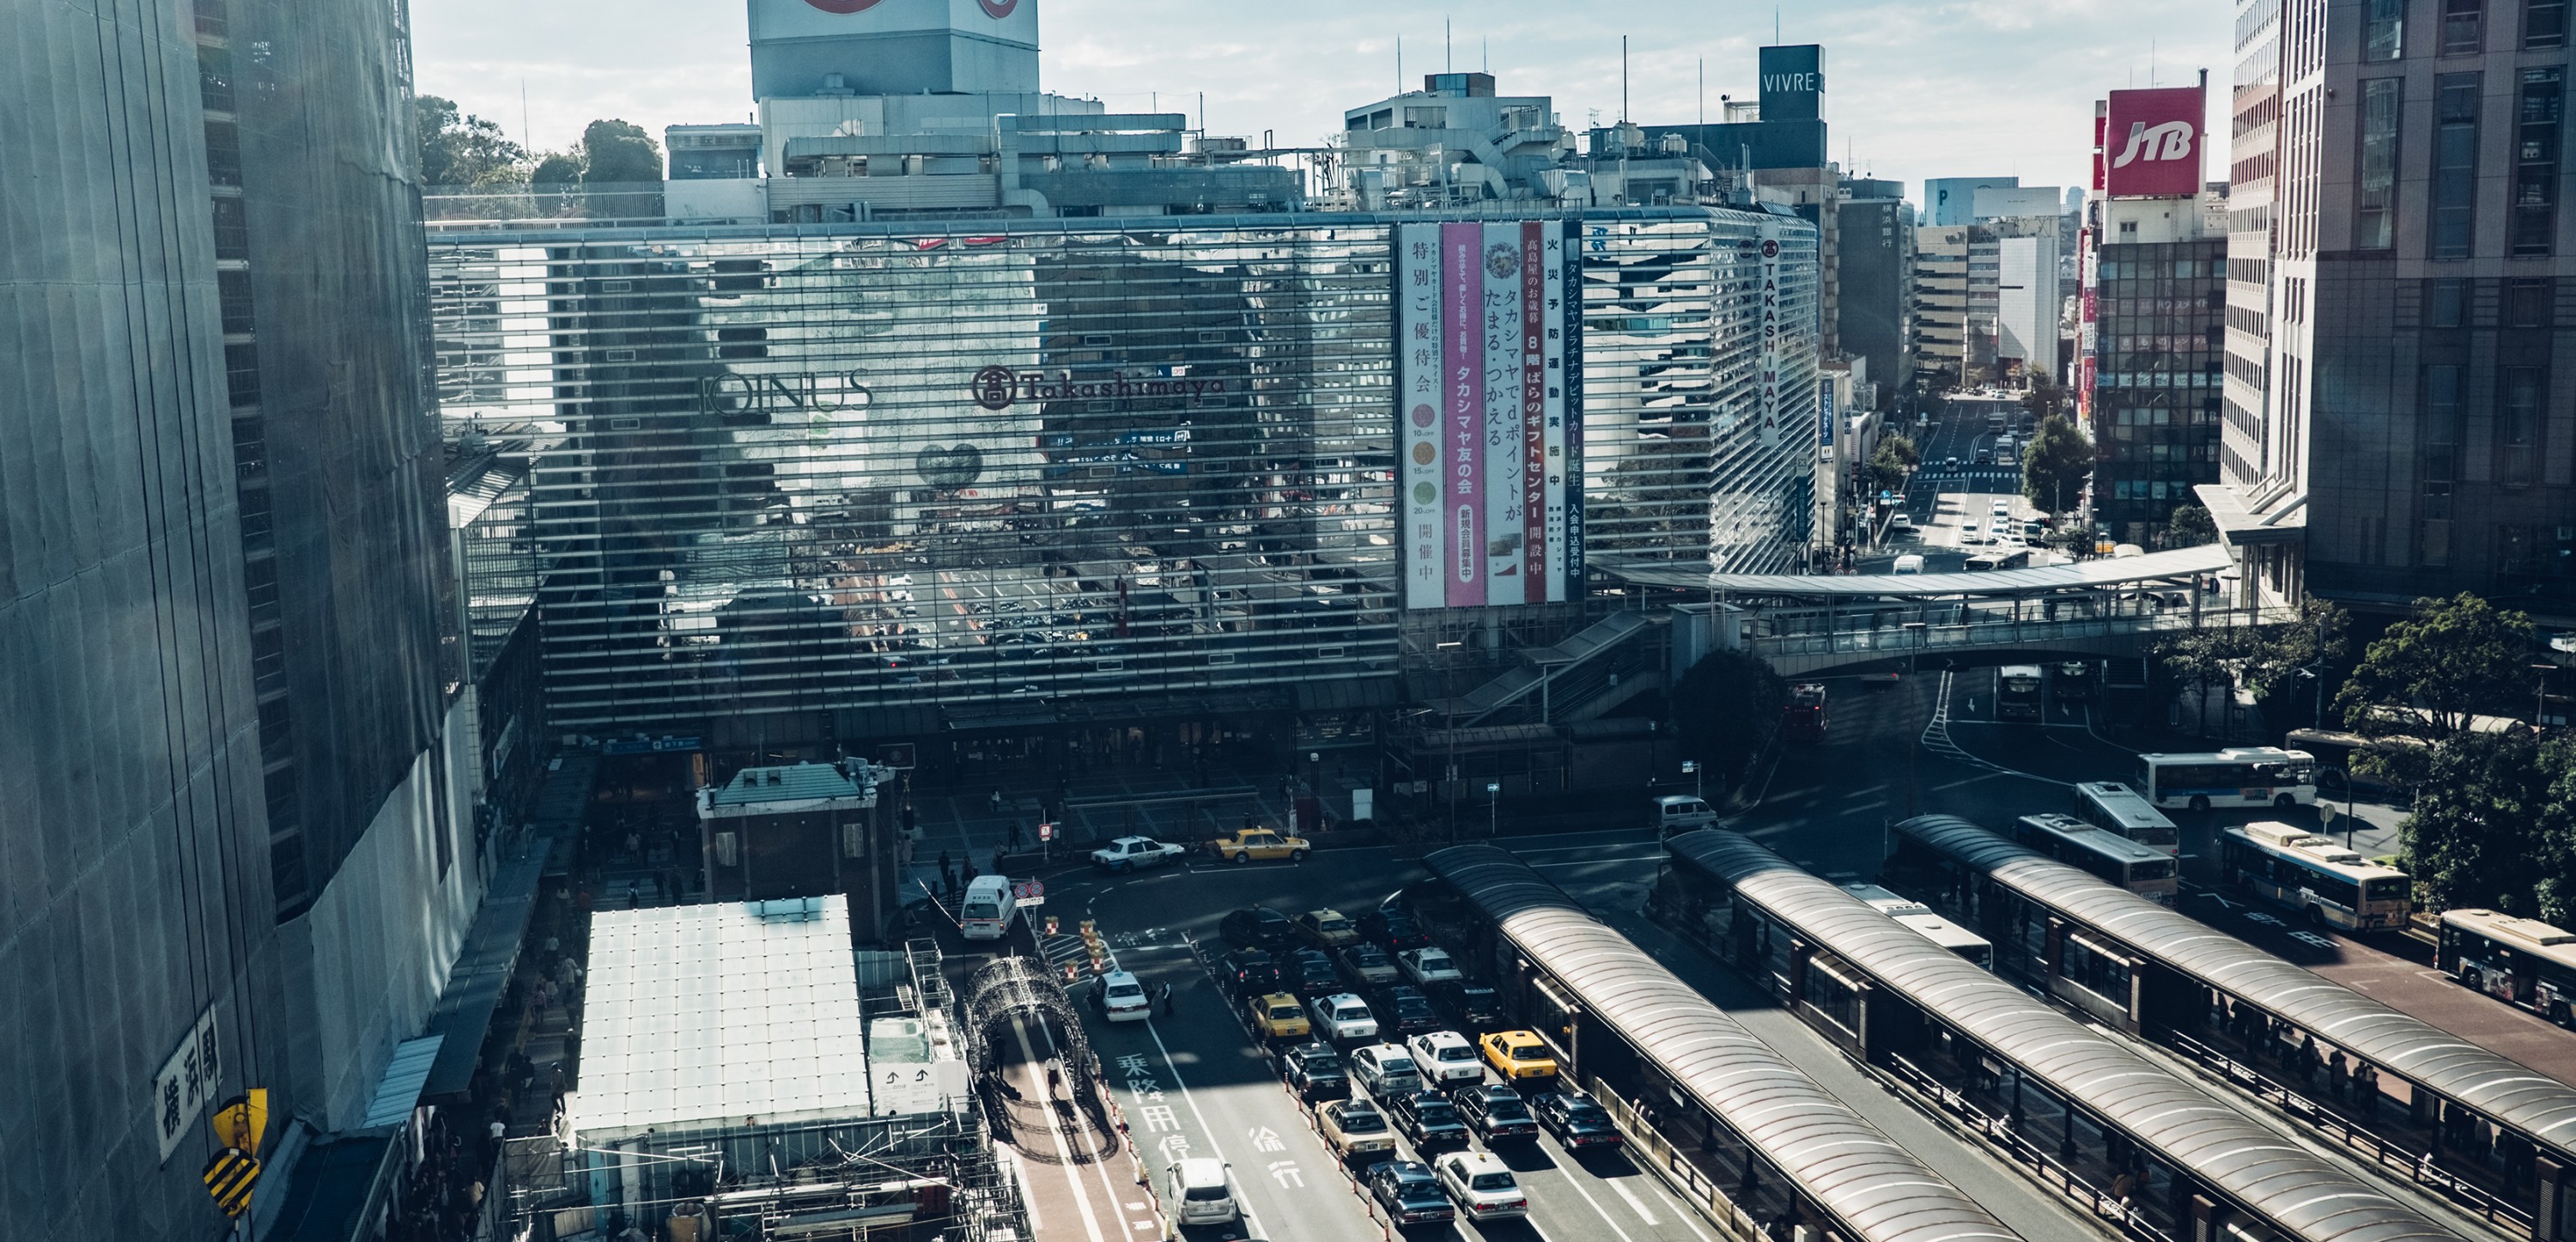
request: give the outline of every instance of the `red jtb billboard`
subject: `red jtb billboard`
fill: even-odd
[[[2194,196],[2201,190],[2201,131],[2205,108],[2200,87],[2109,91],[2107,123],[2101,136],[2105,192],[2112,196]]]

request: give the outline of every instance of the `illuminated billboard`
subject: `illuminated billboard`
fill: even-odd
[[[2205,112],[2202,89],[2196,87],[2111,91],[2102,141],[2104,191],[2113,196],[2191,197],[2200,193],[2202,178],[2201,126]]]
[[[1579,281],[1563,221],[1407,223],[1397,226],[1398,329],[1402,408],[1405,606],[1418,609],[1563,602],[1581,596],[1581,447],[1579,379],[1568,359],[1580,359]]]

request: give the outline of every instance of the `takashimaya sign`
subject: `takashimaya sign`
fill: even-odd
[[[1075,380],[1069,371],[1053,376],[1039,370],[1020,370],[996,365],[982,368],[974,374],[969,387],[975,402],[984,409],[1000,411],[1022,401],[1184,397],[1193,400],[1228,391],[1227,378],[1158,377]]]

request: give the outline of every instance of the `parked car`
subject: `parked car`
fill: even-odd
[[[1278,990],[1283,980],[1278,963],[1268,953],[1258,949],[1241,949],[1225,956],[1220,963],[1220,975],[1231,995],[1238,997],[1259,996]]]
[[[1314,1005],[1314,1020],[1323,1037],[1338,1043],[1377,1040],[1379,1033],[1379,1024],[1367,1004],[1356,994],[1342,993],[1323,998]]]
[[[1363,1047],[1351,1053],[1348,1063],[1353,1080],[1373,1095],[1381,1097],[1392,1094],[1417,1092],[1423,1089],[1422,1079],[1409,1055],[1398,1044],[1380,1043]]]
[[[1261,996],[1250,1002],[1249,1008],[1256,1030],[1261,1037],[1268,1040],[1302,1039],[1311,1035],[1311,1024],[1299,999],[1292,994],[1281,992]]]
[[[1302,997],[1312,998],[1333,993],[1344,987],[1340,974],[1329,956],[1320,950],[1300,949],[1291,954],[1286,964],[1286,973],[1292,990]]]
[[[1383,998],[1381,1027],[1401,1038],[1441,1028],[1442,1020],[1428,997],[1419,989],[1404,984],[1388,988]]]
[[[1477,1137],[1490,1147],[1496,1143],[1535,1139],[1539,1133],[1538,1121],[1520,1094],[1510,1086],[1478,1083],[1453,1090],[1452,1098],[1461,1119]]]
[[[1445,984],[1461,983],[1464,978],[1463,972],[1458,969],[1446,951],[1435,947],[1426,947],[1399,954],[1397,958],[1400,969],[1416,984],[1426,989]]]
[[[1114,839],[1091,853],[1090,858],[1095,865],[1112,872],[1125,872],[1169,863],[1185,854],[1184,847],[1140,836],[1128,836]]]
[[[1342,949],[1338,955],[1341,965],[1354,982],[1364,987],[1374,987],[1394,983],[1400,978],[1400,973],[1391,956],[1375,944],[1359,943]]]
[[[1219,931],[1222,938],[1238,946],[1268,949],[1284,949],[1295,943],[1296,937],[1293,923],[1288,917],[1265,906],[1253,906],[1230,913],[1220,922]]]
[[[1360,943],[1362,937],[1355,923],[1336,910],[1323,909],[1305,912],[1293,920],[1298,934],[1307,942],[1323,949],[1338,949]]]
[[[1300,863],[1312,849],[1310,843],[1304,838],[1289,836],[1267,829],[1236,830],[1207,844],[1210,852],[1227,861],[1240,864],[1256,860],[1285,860]]]
[[[1420,930],[1411,916],[1400,911],[1392,912],[1380,911],[1362,916],[1358,923],[1363,935],[1392,954],[1427,946],[1431,943],[1429,936]]]
[[[1620,1146],[1625,1140],[1606,1111],[1588,1097],[1566,1092],[1544,1092],[1529,1098],[1530,1109],[1542,1127],[1568,1149]]]
[[[1469,1131],[1449,1099],[1435,1091],[1426,1090],[1412,1094],[1399,1094],[1382,1099],[1382,1107],[1398,1130],[1421,1151],[1463,1148],[1469,1145]]]
[[[1126,971],[1114,971],[1100,977],[1100,986],[1094,995],[1095,1006],[1109,1022],[1140,1020],[1150,1017],[1151,999],[1135,975]]]
[[[1432,1086],[1443,1087],[1453,1083],[1482,1081],[1484,1067],[1479,1063],[1476,1048],[1461,1034],[1448,1030],[1434,1030],[1411,1036],[1405,1044],[1420,1071]]]
[[[1444,1192],[1457,1204],[1462,1214],[1473,1221],[1527,1217],[1528,1201],[1509,1168],[1489,1152],[1463,1151],[1445,1153],[1433,1161],[1434,1173]]]
[[[1456,1211],[1428,1166],[1415,1161],[1389,1160],[1376,1166],[1369,1175],[1368,1186],[1372,1197],[1397,1225],[1444,1223],[1454,1219]]]
[[[1492,987],[1471,984],[1455,991],[1450,999],[1463,1029],[1470,1032],[1480,1032],[1500,1024],[1503,1019],[1499,992]]]
[[[1327,1146],[1341,1159],[1350,1162],[1373,1156],[1391,1155],[1395,1151],[1396,1137],[1384,1114],[1368,1099],[1352,1098],[1324,1104],[1316,1112],[1317,1125]]]
[[[1173,1217],[1180,1224],[1223,1224],[1237,1220],[1240,1212],[1232,1190],[1228,1165],[1218,1159],[1195,1157],[1181,1160],[1169,1166],[1167,1173],[1169,1196]]]
[[[1910,513],[1899,511],[1891,516],[1889,528],[1891,536],[1902,537],[1920,533]]]
[[[1489,1033],[1479,1042],[1484,1059],[1504,1079],[1515,1082],[1536,1079],[1554,1079],[1560,1070],[1550,1048],[1533,1032],[1525,1029]]]
[[[1331,1045],[1320,1040],[1310,1040],[1287,1047],[1280,1054],[1281,1073],[1284,1081],[1306,1102],[1347,1098],[1350,1092],[1349,1078],[1340,1056]]]

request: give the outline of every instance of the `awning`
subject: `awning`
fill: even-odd
[[[465,1095],[470,1089],[485,1035],[522,943],[551,844],[550,837],[539,837],[495,874],[424,1034],[443,1041],[433,1054],[417,1097],[434,1101]]]
[[[1813,599],[1836,598],[1902,599],[1968,595],[1988,596],[2039,595],[2065,590],[2084,590],[2183,579],[2226,571],[2234,564],[2224,546],[2205,545],[2128,557],[2099,558],[2036,568],[1946,574],[1752,575],[1711,574],[1704,577],[1705,589],[1726,595]]]
[[[398,1045],[360,1124],[360,1129],[399,1124],[407,1119],[418,1102],[422,1089],[445,1037],[439,1035],[427,1035]]]
[[[2195,485],[2194,492],[2211,517],[2225,543],[2237,547],[2291,543],[2304,540],[2306,492],[2292,494],[2264,509],[2248,509],[2244,495],[2232,486],[2220,484]]]

